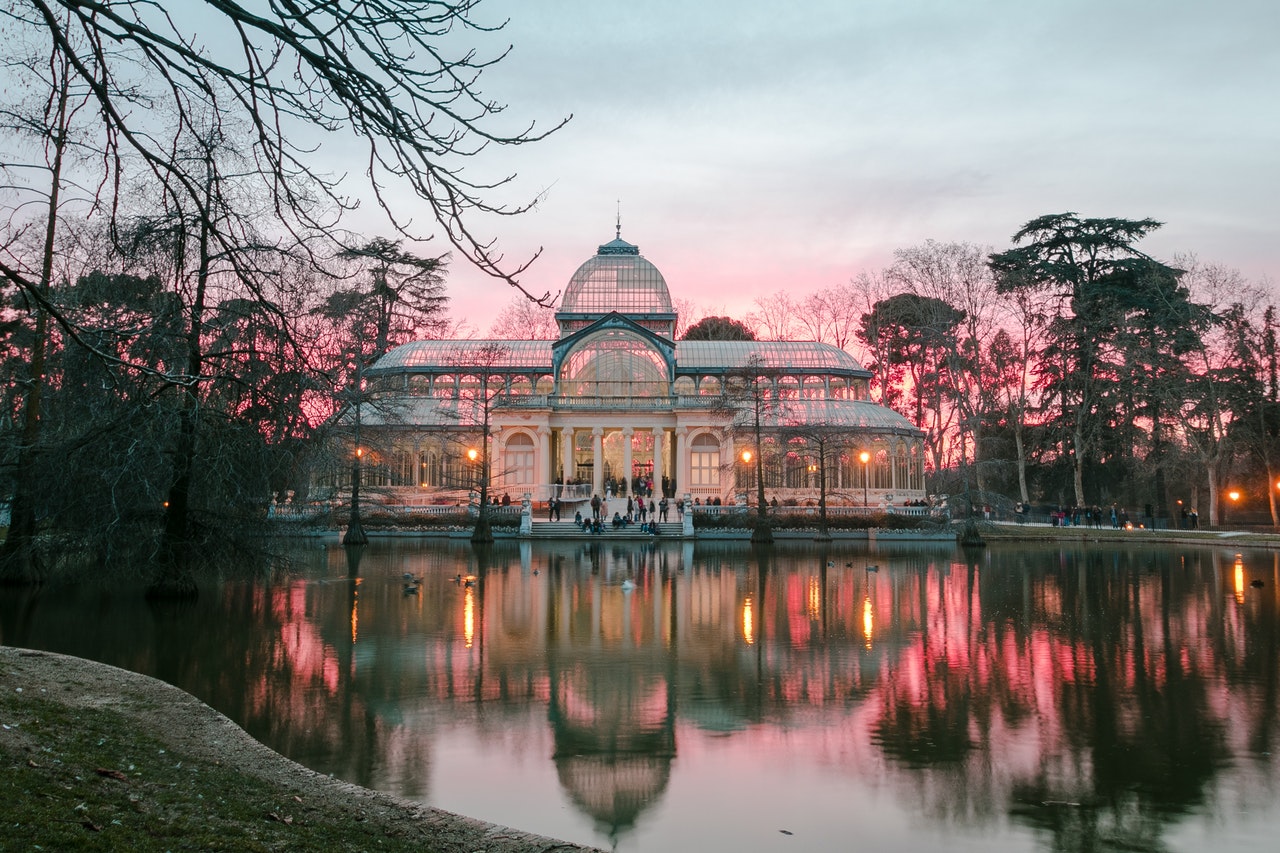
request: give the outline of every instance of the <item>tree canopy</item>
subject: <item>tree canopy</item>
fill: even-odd
[[[684,340],[705,341],[717,340],[724,341],[753,341],[757,339],[750,328],[740,321],[724,316],[707,316],[685,329]]]

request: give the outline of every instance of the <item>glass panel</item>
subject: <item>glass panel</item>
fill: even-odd
[[[664,396],[668,394],[666,363],[662,355],[637,336],[621,330],[608,330],[589,338],[571,352],[564,362],[560,379],[560,394],[573,397],[621,397],[626,398]]]

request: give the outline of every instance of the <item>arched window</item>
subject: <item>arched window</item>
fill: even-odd
[[[690,446],[690,473],[692,486],[718,486],[720,482],[720,443],[713,434],[703,433],[694,438]]]
[[[408,389],[411,394],[422,395],[427,395],[430,390],[430,376],[424,375],[412,375],[408,377]]]
[[[535,386],[535,390],[538,395],[551,395],[554,391],[554,380],[552,376],[548,375],[543,375],[538,377]]]
[[[696,386],[693,378],[686,376],[676,378],[674,385],[676,395],[691,396],[696,393]]]
[[[514,396],[528,396],[532,394],[532,383],[528,376],[513,376],[510,384],[509,393]]]
[[[446,399],[452,398],[456,396],[457,389],[455,377],[450,375],[442,375],[436,377],[432,385],[432,396],[439,398]]]
[[[824,399],[826,396],[826,385],[822,377],[812,376],[804,377],[802,388],[802,396],[806,399]]]
[[[778,398],[785,400],[799,399],[800,395],[800,384],[798,379],[793,376],[783,376],[778,379],[777,385],[778,389]]]
[[[872,470],[872,488],[887,490],[893,488],[891,479],[892,473],[888,449],[883,440],[877,440],[873,449]]]
[[[535,447],[533,438],[525,433],[516,433],[506,442],[504,479],[509,484],[535,484]]]
[[[719,396],[722,392],[722,388],[720,380],[717,377],[709,376],[702,379],[699,386],[699,394],[705,396]]]
[[[848,385],[843,377],[832,377],[829,382],[830,396],[833,399],[848,399],[849,393]]]
[[[662,354],[637,335],[623,329],[607,329],[591,336],[578,345],[563,361],[559,378],[560,392],[563,396],[594,398],[649,398],[669,395],[667,366]]]
[[[906,443],[900,439],[894,446],[893,462],[894,468],[894,489],[909,489],[910,478],[909,474],[910,468],[910,460]]]

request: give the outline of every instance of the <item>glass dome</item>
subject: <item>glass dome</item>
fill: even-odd
[[[614,311],[624,314],[672,314],[673,310],[670,294],[664,278],[655,266],[640,255],[638,247],[623,240],[619,237],[599,247],[597,254],[583,263],[573,275],[564,292],[558,313],[602,315]]]

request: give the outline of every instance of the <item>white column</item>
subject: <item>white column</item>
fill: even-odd
[[[722,442],[721,471],[727,471],[727,484],[722,482],[722,491],[724,491],[724,485],[728,485],[728,492],[731,497],[739,491],[736,476],[738,469],[738,462],[735,450],[735,445],[732,434],[726,431]]]
[[[661,495],[663,471],[663,441],[665,429],[661,427],[655,427],[652,431],[654,439],[653,460],[653,477],[655,492]]]
[[[632,451],[633,429],[630,427],[624,427],[622,431],[624,443],[624,456],[623,463],[624,477],[627,483],[626,488],[628,496],[632,494],[632,470],[633,460]]]
[[[573,433],[573,428],[561,427],[561,445],[562,481],[567,485],[571,480],[575,472],[573,457],[574,450]]]
[[[548,427],[542,426],[537,429],[538,441],[538,459],[535,468],[535,483],[544,482],[550,484],[554,479],[551,469],[550,440],[550,431]]]
[[[592,482],[593,494],[600,494],[603,500],[603,449],[602,444],[603,428],[597,426],[592,429],[593,471],[593,478]]]
[[[506,483],[506,470],[500,449],[505,447],[505,442],[502,438],[502,427],[494,427],[491,432],[488,450],[489,468],[489,486],[491,492],[500,484],[505,487]]]
[[[676,442],[676,456],[674,468],[674,474],[680,488],[688,488],[690,480],[690,470],[686,439],[688,432],[687,428],[682,427],[675,430]]]

